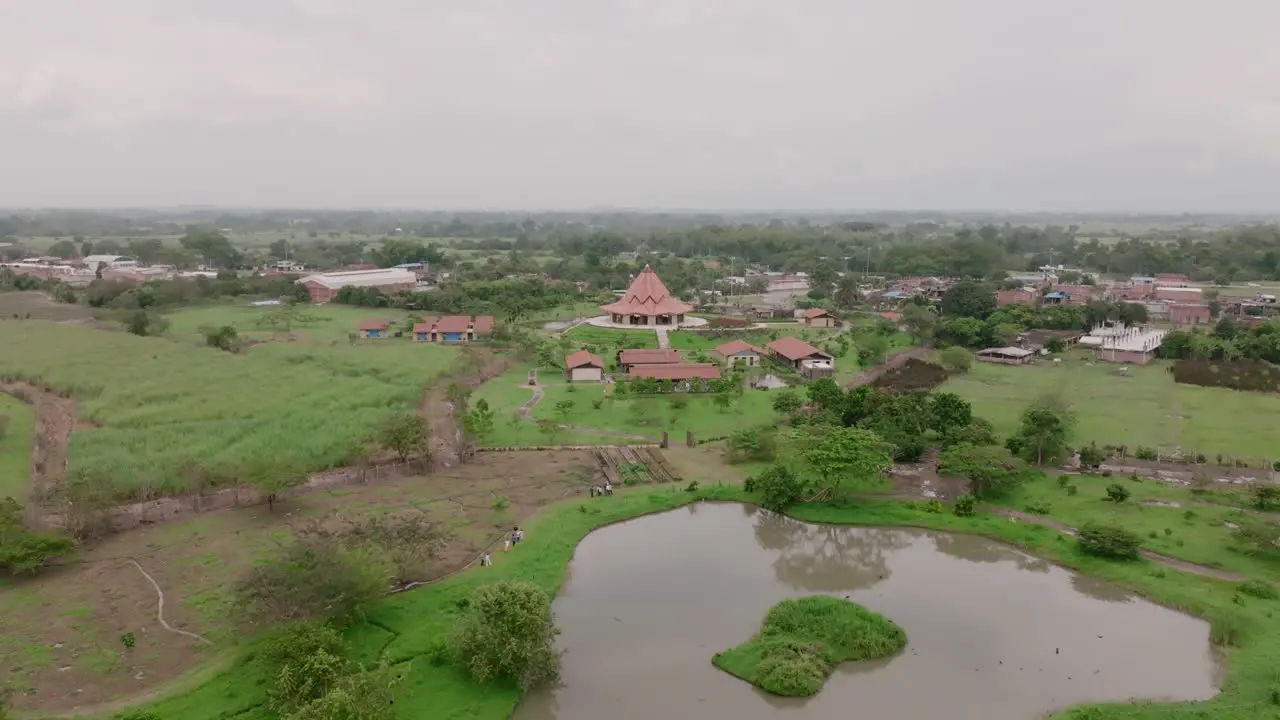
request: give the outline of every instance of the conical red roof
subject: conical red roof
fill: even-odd
[[[646,265],[642,271],[633,279],[625,294],[618,301],[600,307],[603,311],[616,314],[632,314],[650,316],[683,314],[691,311],[693,307],[674,298],[660,279],[650,266]]]

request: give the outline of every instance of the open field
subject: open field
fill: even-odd
[[[34,291],[17,291],[13,292],[0,292],[0,320],[23,319],[48,320],[58,322],[82,322],[90,320],[92,316],[88,309],[82,305],[56,302],[44,292]]]
[[[677,488],[620,491],[616,497],[588,505],[574,499],[547,509],[525,525],[529,539],[494,568],[470,570],[429,587],[391,597],[374,610],[367,624],[348,632],[354,658],[367,663],[381,656],[393,662],[411,661],[406,679],[397,689],[396,717],[405,719],[429,716],[447,719],[500,720],[509,716],[521,693],[512,683],[473,683],[454,666],[434,664],[427,656],[451,627],[460,601],[482,584],[507,579],[531,580],[554,594],[560,587],[566,565],[580,539],[595,528],[648,513],[670,509],[701,499],[736,501],[751,499],[735,486],[708,486],[690,494]],[[912,526],[989,536],[1098,578],[1112,581],[1161,603],[1241,628],[1236,648],[1226,649],[1228,674],[1220,694],[1204,703],[1108,705],[1063,710],[1054,716],[1074,720],[1167,720],[1172,717],[1201,717],[1219,720],[1269,720],[1275,713],[1268,697],[1280,659],[1280,625],[1271,618],[1274,601],[1247,599],[1241,605],[1233,601],[1235,585],[1185,573],[1146,561],[1112,562],[1081,554],[1070,540],[1054,529],[986,513],[970,518],[926,512],[920,504],[862,498],[852,503],[798,505],[788,513],[810,522],[880,526]],[[236,716],[257,718],[264,696],[260,667],[248,656],[199,687],[153,706],[162,717],[207,720]]]
[[[699,439],[725,436],[737,430],[772,422],[777,419],[771,405],[774,394],[768,391],[748,390],[726,410],[715,407],[710,395],[687,393],[654,396],[613,398],[600,383],[568,383],[558,371],[539,370],[538,381],[543,397],[529,412],[533,419],[573,427],[551,437],[534,423],[519,418],[519,409],[534,396],[526,381],[530,365],[520,365],[483,385],[472,394],[471,402],[484,398],[495,414],[494,433],[484,444],[491,446],[550,444],[624,444],[632,442],[658,442],[663,431],[668,431],[672,445],[684,443],[686,430],[692,430]],[[687,407],[676,409],[670,404],[673,397],[688,399]],[[563,416],[555,407],[566,400],[574,404]]]
[[[423,477],[412,477],[316,492],[283,502],[270,514],[264,505],[195,515],[187,521],[153,526],[114,536],[80,554],[75,561],[30,580],[0,581],[0,677],[9,677],[18,689],[17,707],[28,710],[57,711],[141,695],[235,648],[246,636],[234,617],[231,599],[233,583],[259,559],[271,553],[297,526],[341,512],[344,518],[403,511],[420,511],[452,530],[452,538],[425,574],[431,579],[463,567],[543,504],[584,494],[598,471],[587,452],[563,451],[540,453],[484,453],[469,464]],[[156,622],[156,591],[126,558],[135,558],[166,592],[165,619],[175,626],[201,635],[214,642],[210,647],[166,631]],[[119,638],[130,631],[138,639],[135,649],[126,649]],[[510,556],[495,555],[495,570],[506,564]],[[255,688],[241,688],[239,696],[253,696]],[[187,714],[162,714],[166,717],[187,718]]]
[[[33,407],[5,393],[0,393],[0,498],[11,497],[24,503],[28,492],[32,446],[34,438],[35,418]]]
[[[371,433],[390,414],[415,408],[426,384],[447,370],[459,355],[458,348],[403,342],[340,344],[322,347],[301,343],[273,342],[256,345],[240,355],[159,338],[148,338],[65,325],[34,323],[0,323],[0,373],[70,392],[77,399],[81,419],[94,425],[72,434],[69,453],[69,471],[89,470],[107,476],[120,496],[137,497],[183,489],[183,474],[198,469],[199,475],[217,484],[231,481],[251,463],[266,461],[291,470],[313,470],[349,463],[353,442]]]
[[[574,327],[565,333],[566,337],[581,344],[597,346],[601,348],[657,348],[657,336],[653,330],[622,330],[596,327],[584,324]]]
[[[974,413],[991,421],[999,434],[1006,435],[1016,430],[1020,415],[1030,403],[1050,393],[1069,403],[1078,423],[1071,441],[1075,445],[1091,442],[1116,445],[1180,448],[1213,457],[1217,454],[1251,459],[1280,458],[1280,425],[1272,421],[1280,415],[1280,397],[1174,383],[1163,362],[1129,369],[1122,375],[1122,365],[1090,362],[1081,354],[1070,354],[1057,364],[1041,359],[1036,365],[1010,366],[977,362],[969,373],[952,378],[940,389],[958,393],[973,404]]]
[[[235,328],[241,340],[262,341],[278,338],[279,334],[268,324],[272,314],[278,311],[278,307],[255,307],[230,303],[181,309],[166,315],[170,323],[165,336],[173,339],[204,344],[202,329],[229,325]],[[357,331],[358,325],[362,320],[383,319],[403,324],[409,316],[403,311],[392,309],[362,308],[328,304],[320,306],[304,306],[289,330],[290,339],[316,344],[327,345],[336,343],[349,344],[348,335]],[[400,338],[382,338],[378,342],[412,344],[411,339],[407,336]]]
[[[1008,496],[994,502],[1020,511],[1030,504],[1043,503],[1050,507],[1048,518],[1076,528],[1092,521],[1122,527],[1142,536],[1147,549],[1194,563],[1254,577],[1280,581],[1280,558],[1239,552],[1232,539],[1232,526],[1252,517],[1252,513],[1242,508],[1202,501],[1185,486],[1176,486],[1153,480],[1135,482],[1128,477],[1071,475],[1069,481],[1079,489],[1074,497],[1048,477],[1026,483]],[[1106,499],[1106,487],[1117,482],[1132,493],[1126,501],[1117,504]]]

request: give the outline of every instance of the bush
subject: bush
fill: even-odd
[[[1266,581],[1260,580],[1251,580],[1240,584],[1237,588],[1238,592],[1261,599],[1272,600],[1280,598],[1280,594],[1275,586]]]
[[[1097,447],[1093,442],[1089,445],[1081,448],[1078,454],[1079,462],[1082,467],[1093,469],[1097,469],[1107,458],[1106,453],[1101,449]]]
[[[971,494],[966,493],[957,497],[953,505],[953,511],[956,516],[963,517],[970,517],[974,515],[976,511],[976,498]]]
[[[1068,475],[1058,475],[1056,480],[1057,484],[1060,488],[1065,488],[1069,483],[1070,485],[1071,477]]]
[[[1070,484],[1065,488],[1067,496],[1075,496],[1078,492],[1078,488],[1075,484]]]
[[[271,684],[268,690],[268,705],[279,713],[286,714],[325,695],[349,669],[345,658],[347,647],[336,629],[324,623],[310,621],[290,622],[264,638],[259,654]]]
[[[1239,613],[1227,610],[1215,613],[1209,617],[1212,643],[1220,647],[1240,647],[1249,633],[1249,624],[1246,617]]]
[[[1107,499],[1115,503],[1122,503],[1130,497],[1130,492],[1128,488],[1123,485],[1117,483],[1113,483],[1106,488]]]
[[[1080,549],[1089,554],[1113,559],[1130,560],[1138,558],[1142,539],[1133,533],[1118,527],[1100,525],[1091,523],[1080,530],[1077,538]]]
[[[13,574],[30,574],[36,572],[48,561],[72,552],[76,543],[71,539],[51,533],[30,531],[24,525],[24,507],[11,497],[4,497],[0,502],[0,570]]]
[[[491,679],[507,679],[517,682],[524,691],[555,679],[559,673],[559,657],[552,646],[558,631],[554,624],[548,594],[534,583],[521,581],[504,581],[481,587],[474,591],[464,612],[457,620],[451,638],[451,645],[455,659],[476,681],[485,682]]]
[[[977,497],[1006,494],[1022,482],[1027,469],[1025,464],[1011,455],[1007,449],[996,446],[978,446],[962,443],[949,447],[941,452],[938,459],[938,469],[940,473],[965,477],[970,480],[970,492]]]
[[[781,465],[773,465],[755,477],[755,486],[759,488],[761,496],[761,505],[767,509],[775,511],[782,511],[803,498],[806,486],[802,479],[785,466]]]
[[[1048,515],[1051,511],[1051,505],[1047,502],[1041,501],[1027,504],[1025,507],[1025,511],[1032,514],[1041,515]]]
[[[973,354],[968,350],[962,347],[955,346],[944,349],[939,352],[939,359],[943,367],[949,372],[955,374],[962,374],[969,371],[973,362]]]
[[[1252,504],[1257,510],[1268,511],[1280,507],[1280,486],[1266,483],[1256,483],[1253,488]]]
[[[1135,459],[1153,461],[1158,460],[1158,454],[1154,449],[1142,446],[1138,446],[1135,450],[1134,455]]]
[[[925,502],[923,506],[924,511],[933,514],[940,514],[944,512],[944,505],[936,498],[932,498]]]

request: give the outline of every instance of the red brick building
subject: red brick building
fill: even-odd
[[[412,290],[417,284],[417,278],[410,270],[392,269],[357,270],[314,274],[303,277],[299,281],[307,290],[313,303],[331,302],[342,287],[372,287],[384,293]]]
[[[1213,322],[1210,308],[1206,305],[1175,304],[1169,306],[1169,320],[1176,326],[1184,326],[1207,325]]]

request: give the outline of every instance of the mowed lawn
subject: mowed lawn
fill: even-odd
[[[583,323],[569,330],[564,335],[571,340],[586,345],[596,346],[602,348],[658,348],[656,332],[652,330],[639,330],[600,328]]]
[[[414,410],[427,384],[451,367],[459,355],[458,348],[389,340],[357,343],[264,342],[236,355],[196,344],[43,322],[0,323],[0,373],[40,382],[74,394],[83,420],[94,425],[74,431],[69,449],[70,472],[85,470],[106,474],[123,498],[175,490],[196,471],[220,484],[236,479],[252,462],[267,461],[290,470],[312,470],[346,464],[352,459],[354,442],[370,435],[394,412]]]
[[[1128,368],[1124,375],[1119,364],[1090,363],[1083,354],[1071,354],[1058,364],[1042,358],[1035,365],[1009,366],[977,362],[967,374],[953,378],[941,387],[971,401],[975,413],[991,421],[1002,435],[1016,430],[1021,413],[1038,398],[1051,393],[1070,403],[1077,422],[1072,444],[1089,443],[1170,448],[1176,447],[1214,457],[1218,452],[1231,457],[1280,459],[1280,396],[1243,392],[1175,383],[1163,363]]]
[[[483,398],[494,413],[494,432],[482,443],[488,446],[594,444],[622,444],[633,442],[658,441],[663,431],[669,432],[671,444],[684,443],[686,430],[693,430],[697,439],[725,436],[737,430],[774,422],[777,417],[770,404],[778,391],[749,390],[735,398],[728,409],[718,408],[708,394],[678,393],[658,396],[610,398],[603,385],[595,383],[569,384],[558,370],[539,370],[538,383],[545,396],[531,410],[532,419],[574,427],[551,435],[536,424],[519,418],[519,408],[534,396],[527,383],[528,364],[512,368],[474,391],[470,399],[471,405]],[[687,406],[677,409],[672,405],[672,397],[687,398]],[[556,409],[561,401],[573,403],[563,413]]]
[[[31,406],[7,394],[0,393],[0,498],[11,497],[21,502],[25,501],[28,487],[31,454],[35,424],[35,415]]]

